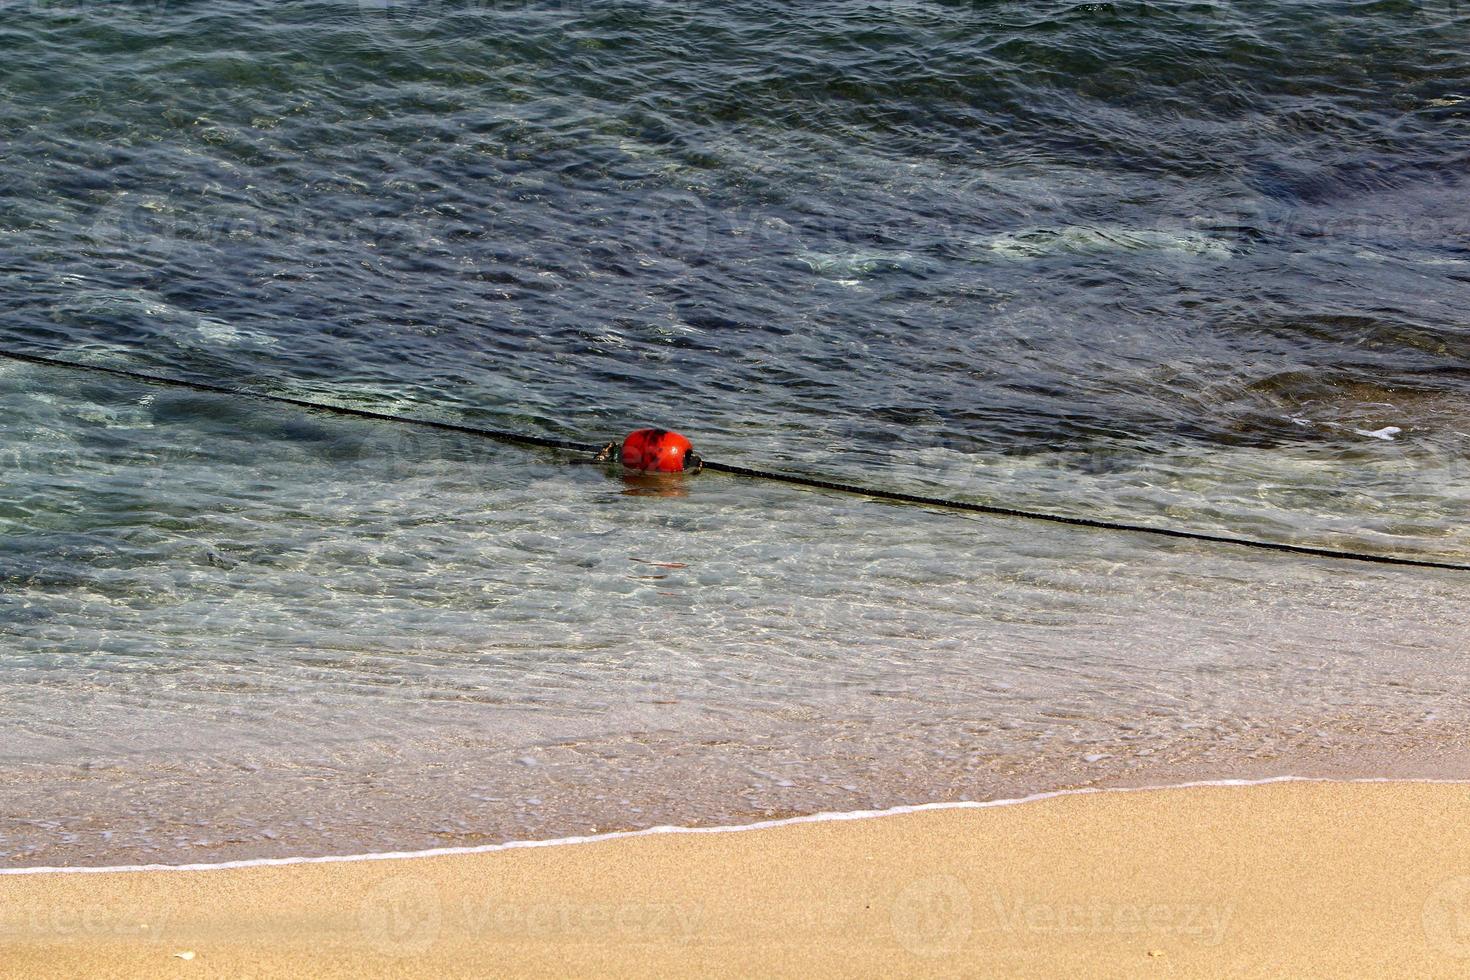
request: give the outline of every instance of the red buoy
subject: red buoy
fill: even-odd
[[[621,452],[621,461],[624,467],[632,470],[669,473],[688,472],[698,472],[704,463],[693,450],[691,442],[685,437],[672,431],[660,429],[641,429],[630,433],[623,442]]]

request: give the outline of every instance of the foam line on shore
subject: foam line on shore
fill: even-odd
[[[667,825],[642,829],[549,839],[509,841],[495,844],[347,855],[298,856],[177,865],[162,864],[102,866],[0,868],[0,875],[158,872],[198,872],[263,867],[396,860],[482,854],[524,848],[572,845],[667,834],[707,834],[734,833],[807,823],[859,820],[938,810],[985,809],[1030,803],[1068,796],[1143,792],[1214,787],[1248,787],[1290,782],[1351,784],[1366,783],[1395,783],[1468,785],[1470,779],[1376,777],[1338,778],[1293,776],[1289,775],[1257,779],[1227,779],[1129,787],[1086,787],[1048,791],[1022,797],[984,801],[958,801],[903,805],[887,809],[819,813],[734,825],[706,827]]]

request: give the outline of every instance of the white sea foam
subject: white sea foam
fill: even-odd
[[[1029,260],[1065,252],[1157,251],[1225,259],[1234,253],[1229,243],[1221,239],[1190,231],[1104,226],[1066,226],[1058,228],[1038,227],[1000,234],[980,243],[990,251],[1008,259]]]
[[[200,319],[196,328],[200,338],[209,343],[227,347],[249,346],[262,347],[276,345],[276,338],[259,331],[240,328],[220,320],[205,317]]]
[[[349,855],[300,856],[179,865],[158,864],[87,867],[33,867],[0,869],[2,875],[209,871],[247,868],[410,859],[483,854],[518,849],[583,844],[668,834],[726,834],[811,823],[861,820],[923,812],[950,810],[987,809],[1038,802],[1061,797],[1221,787],[1252,787],[1291,782],[1342,784],[1399,783],[1418,784],[1470,785],[1470,780],[1458,779],[1370,777],[1339,779],[1296,776],[1280,776],[1254,780],[1242,779],[1201,780],[1175,784],[1103,788],[1088,787],[1050,791],[1017,798],[983,801],[959,801],[906,805],[886,809],[820,813],[744,824],[708,827],[688,826],[658,826],[644,829],[550,839],[509,841],[496,844]]]
[[[857,251],[849,253],[834,253],[804,252],[797,257],[814,272],[825,276],[842,277],[838,280],[847,285],[853,275],[867,275],[881,270],[914,268],[917,264],[916,256],[906,251],[886,252],[880,251]]]

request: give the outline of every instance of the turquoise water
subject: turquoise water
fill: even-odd
[[[680,427],[707,457],[965,499],[1335,547],[1470,560],[1469,264],[1462,187],[1470,119],[1470,11],[1456,4],[810,4],[694,8],[662,3],[35,3],[8,5],[0,22],[0,275],[4,346],[304,397],[599,442],[645,422]],[[1011,793],[1083,783],[1317,768],[1403,769],[1464,728],[1465,577],[1350,566],[933,512],[711,475],[652,488],[546,453],[9,363],[0,368],[0,692],[5,697],[2,844],[7,864],[173,860],[408,847]]]

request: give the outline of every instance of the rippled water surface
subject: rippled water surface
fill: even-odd
[[[200,4],[32,0],[0,7],[0,346],[368,408],[600,442],[643,422],[678,426],[710,457],[927,494],[1340,548],[1470,561],[1470,211],[1470,9],[1456,2],[963,4],[905,0],[696,6],[640,0]],[[0,675],[4,862],[31,864],[383,849],[1007,793],[1094,781],[1363,764],[1394,772],[1464,739],[1469,576],[1321,562],[889,505],[721,476],[642,484],[556,454],[13,363],[0,368]]]

